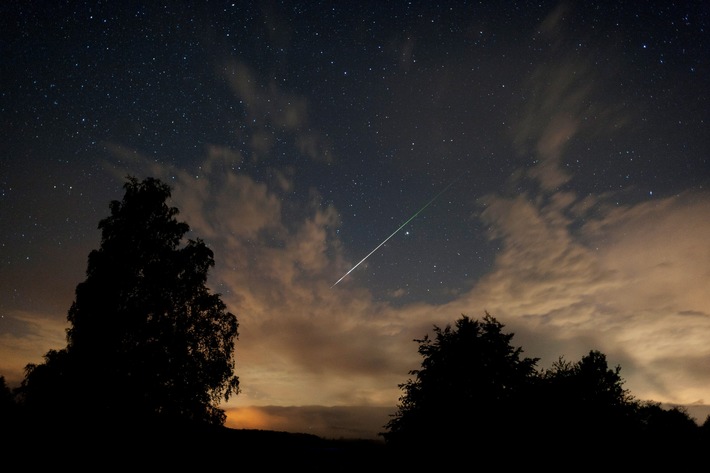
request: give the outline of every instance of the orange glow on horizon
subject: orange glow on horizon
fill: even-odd
[[[284,430],[288,420],[280,416],[271,415],[258,408],[252,407],[238,407],[225,410],[226,417],[225,426],[230,428],[243,429],[270,430]]]

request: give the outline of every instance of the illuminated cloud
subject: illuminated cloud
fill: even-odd
[[[267,159],[276,144],[275,135],[280,132],[285,132],[293,137],[293,146],[305,156],[316,161],[332,162],[333,158],[331,147],[326,137],[310,128],[309,105],[306,98],[284,91],[274,80],[264,83],[252,68],[240,61],[231,61],[224,66],[223,74],[228,82],[235,97],[245,108],[247,115],[244,126],[249,138],[251,154],[255,160]]]
[[[299,210],[300,219],[289,219],[283,209],[294,204],[276,199],[277,191],[244,176],[211,175],[224,172],[215,155],[202,165],[203,175],[197,180],[187,174],[177,174],[175,198],[179,208],[192,209],[182,214],[197,235],[209,235],[218,263],[211,281],[240,319],[239,372],[244,390],[235,405],[305,404],[342,405],[394,405],[399,394],[397,386],[418,363],[414,340],[429,332],[433,324],[451,323],[462,313],[478,318],[486,309],[517,334],[515,341],[547,367],[561,355],[574,362],[593,348],[609,354],[611,364],[620,363],[629,388],[641,398],[690,403],[701,400],[710,380],[699,376],[710,357],[702,342],[710,335],[705,284],[709,277],[710,255],[704,241],[710,225],[697,216],[710,212],[710,198],[703,193],[651,200],[619,209],[600,196],[594,201],[577,199],[571,192],[553,194],[547,199],[490,195],[479,217],[489,226],[491,238],[498,240],[500,249],[491,272],[458,299],[438,307],[423,303],[396,307],[374,300],[366,290],[348,285],[330,289],[342,257],[333,230],[339,222],[336,209],[310,203]],[[575,222],[586,215],[583,225]]]
[[[180,217],[189,223],[194,234],[204,239],[215,250],[216,267],[209,281],[240,320],[240,339],[237,345],[239,373],[243,388],[242,398],[257,404],[280,402],[297,405],[305,403],[344,404],[360,404],[389,402],[380,391],[396,391],[396,383],[388,384],[379,376],[383,373],[406,373],[388,338],[391,321],[378,315],[382,310],[363,290],[338,292],[330,288],[338,268],[334,263],[339,250],[333,236],[338,223],[338,215],[334,208],[321,206],[317,201],[298,207],[295,202],[282,202],[279,193],[285,177],[271,187],[231,170],[225,159],[229,153],[209,153],[201,167],[200,176],[167,167],[153,169],[161,179],[172,175],[174,204],[181,210]],[[295,220],[285,212],[284,207],[292,208],[301,218]]]
[[[614,105],[595,100],[595,73],[584,59],[557,61],[554,67],[539,68],[527,82],[530,98],[512,132],[519,154],[536,158],[509,179],[513,187],[522,180],[539,184],[539,189],[508,196],[505,192],[486,195],[472,217],[484,223],[500,248],[490,272],[447,304],[418,303],[396,306],[375,299],[370,291],[352,284],[330,285],[354,263],[345,260],[335,231],[340,224],[339,209],[325,204],[318,192],[309,188],[310,200],[303,202],[291,197],[298,186],[287,166],[274,166],[266,179],[258,182],[240,170],[243,163],[266,158],[268,138],[252,140],[248,157],[225,147],[211,146],[196,171],[151,163],[149,172],[172,183],[175,203],[194,232],[214,248],[217,265],[210,281],[240,320],[240,337],[237,347],[237,370],[243,391],[228,407],[243,409],[276,405],[393,406],[401,393],[397,387],[419,363],[414,340],[431,331],[432,326],[452,323],[462,314],[478,318],[487,310],[515,334],[514,343],[524,348],[526,356],[539,357],[544,368],[562,356],[574,362],[594,348],[607,354],[611,364],[620,364],[629,389],[640,398],[682,403],[702,402],[710,384],[705,371],[710,355],[701,342],[710,335],[704,281],[708,280],[710,256],[703,243],[710,229],[700,215],[708,215],[708,194],[698,192],[617,207],[613,193],[581,195],[564,187],[576,176],[565,166],[571,141],[616,133],[628,119]],[[294,143],[312,143],[304,154],[317,161],[325,155],[307,124],[307,102],[263,83],[247,65],[232,63],[227,73],[235,97],[246,103],[254,137],[271,136],[268,127],[287,129]],[[249,422],[287,425],[271,414]]]
[[[482,279],[467,297],[526,333],[523,345],[548,364],[563,354],[570,360],[579,359],[588,350],[599,349],[621,364],[631,392],[643,398],[686,403],[702,401],[706,395],[710,381],[707,375],[699,376],[710,361],[710,349],[704,341],[710,336],[710,317],[706,309],[710,303],[706,282],[710,276],[710,250],[705,242],[710,230],[710,224],[699,216],[710,213],[710,195],[700,193],[655,200],[609,211],[588,222],[575,232],[572,220],[554,203],[538,206],[524,198],[491,198],[482,216],[491,225],[493,237],[500,239],[501,249],[492,272]]]
[[[4,376],[8,385],[15,386],[24,378],[24,368],[29,363],[39,364],[43,362],[43,355],[50,349],[60,349],[66,346],[65,331],[68,326],[65,320],[59,320],[51,314],[21,311],[11,311],[3,316],[3,323],[4,329],[0,334],[0,375]]]

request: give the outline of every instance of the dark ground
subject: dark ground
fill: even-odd
[[[167,427],[93,431],[64,424],[52,429],[35,429],[10,433],[2,444],[2,465],[13,465],[15,471],[58,469],[73,471],[215,471],[270,471],[286,469],[335,472],[356,471],[510,471],[542,468],[546,471],[637,471],[648,468],[653,470],[688,471],[707,463],[707,454],[690,445],[639,445],[623,442],[607,442],[601,439],[593,445],[576,442],[574,438],[565,438],[565,433],[542,432],[532,448],[526,448],[526,439],[486,447],[474,438],[454,446],[425,447],[397,453],[382,442],[369,440],[325,439],[314,435],[273,431],[234,429],[224,427],[204,428]]]
[[[184,471],[235,470],[250,466],[249,470],[259,468],[308,466],[309,471],[354,471],[366,468],[374,464],[383,465],[389,455],[384,443],[370,440],[326,439],[314,435],[273,431],[233,429],[223,427],[190,429],[179,427],[164,428],[146,427],[131,430],[91,431],[72,425],[43,429],[26,429],[8,434],[2,448],[2,464],[33,470],[64,467],[77,471],[95,470],[154,470],[164,472],[175,470]]]

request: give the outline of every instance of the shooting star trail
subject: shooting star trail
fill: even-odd
[[[381,247],[390,239],[404,227],[415,218],[424,210],[430,205],[450,187],[456,181],[452,181],[441,191],[437,194],[428,202],[412,216],[406,221],[382,242],[376,247],[332,285],[331,288],[335,287],[339,283],[361,264],[370,256],[374,253]]]

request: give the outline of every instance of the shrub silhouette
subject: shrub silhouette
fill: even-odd
[[[521,357],[522,349],[511,346],[512,334],[502,332],[503,325],[487,313],[481,322],[462,316],[453,327],[434,327],[435,338],[418,339],[419,353],[423,358],[420,369],[409,372],[416,377],[398,386],[403,392],[396,411],[381,433],[388,447],[416,457],[424,452],[442,454],[439,458],[457,461],[484,457],[503,466],[579,466],[582,462],[587,467],[620,466],[619,461],[659,466],[654,461],[672,459],[676,467],[683,463],[691,464],[699,458],[695,454],[710,446],[706,433],[710,420],[706,420],[702,430],[683,409],[664,410],[657,404],[638,401],[624,388],[619,366],[610,369],[603,353],[593,349],[574,364],[561,358],[548,370],[536,370],[537,359]],[[676,451],[685,451],[691,455],[678,455]]]
[[[222,425],[226,416],[216,403],[239,393],[239,379],[234,374],[234,344],[238,334],[238,323],[217,294],[211,293],[206,286],[208,270],[214,265],[213,252],[199,239],[183,241],[190,226],[177,220],[178,209],[166,205],[172,190],[157,179],[149,178],[142,181],[128,177],[123,200],[110,202],[110,216],[100,221],[101,247],[89,254],[85,281],[77,285],[75,299],[68,313],[67,348],[49,351],[44,357],[44,363],[27,365],[25,378],[17,392],[21,404],[39,420],[53,419],[65,423],[143,423],[154,420]]]
[[[510,343],[513,335],[502,332],[503,325],[487,313],[481,322],[464,316],[455,322],[455,328],[434,326],[435,339],[425,338],[414,341],[419,343],[419,353],[424,357],[420,369],[409,372],[416,377],[399,386],[404,392],[397,411],[385,427],[387,431],[382,434],[388,444],[395,448],[430,448],[434,446],[457,446],[463,443],[495,443],[508,434],[508,424],[517,418],[523,401],[520,396],[524,394],[533,380],[537,359],[521,357],[522,349],[513,347]]]

